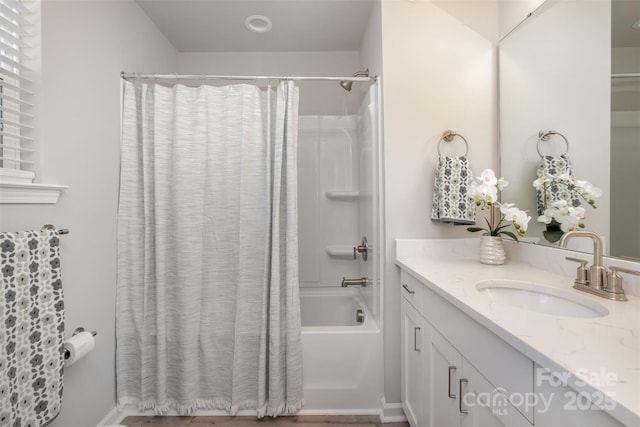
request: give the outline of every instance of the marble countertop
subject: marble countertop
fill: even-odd
[[[469,239],[446,240],[433,240],[416,251],[403,249],[399,239],[396,264],[410,273],[425,285],[540,365],[567,377],[572,388],[597,396],[602,393],[616,402],[609,414],[627,425],[640,426],[640,297],[628,294],[629,302],[615,302],[572,289],[574,278],[544,270],[520,261],[508,260],[504,265],[496,266],[479,264],[476,245]],[[570,318],[540,313],[493,302],[487,293],[476,290],[475,283],[488,279],[508,279],[535,282],[573,292],[606,306],[610,314],[597,318]]]

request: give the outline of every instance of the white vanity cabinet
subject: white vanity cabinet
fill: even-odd
[[[412,427],[481,426],[527,426],[532,425],[508,400],[502,391],[493,385],[452,343],[448,341],[433,323],[441,323],[422,310],[428,309],[436,315],[433,305],[449,304],[425,287],[413,277],[402,272],[403,295],[401,309],[402,319],[402,402],[405,413]],[[532,378],[533,366],[530,361],[525,361],[525,382],[530,384]],[[442,321],[451,322],[450,327],[458,329],[466,326],[455,319],[445,316]],[[493,365],[512,368],[514,364],[505,364],[500,360],[492,360]],[[491,352],[491,347],[476,349],[481,352]],[[415,295],[419,293],[422,298],[418,304]],[[485,344],[492,346],[489,339]],[[471,329],[470,334],[478,333]]]
[[[531,424],[478,370],[456,347],[443,336],[436,325],[441,322],[431,317],[427,311],[439,314],[434,309],[434,305],[448,304],[407,273],[402,272],[402,294],[401,305],[402,327],[401,343],[402,349],[402,405],[411,427],[482,426],[527,426]],[[446,316],[439,320],[443,322],[451,321],[450,327],[457,328],[466,327],[455,319]],[[533,364],[528,360],[525,366],[527,381],[532,378]],[[492,364],[501,366],[503,361],[493,360]],[[478,351],[490,352],[490,348],[478,348]],[[472,335],[478,331],[469,331]]]
[[[422,347],[424,342],[424,330],[423,319],[416,309],[404,298],[402,298],[401,312],[402,324],[401,346],[402,360],[401,365],[402,385],[401,396],[403,408],[411,426],[416,426],[423,425],[423,397],[422,382],[424,365],[423,367]]]
[[[550,381],[540,381],[540,366],[463,312],[429,287],[424,285],[403,269],[401,273],[402,296],[401,301],[402,405],[411,427],[483,426],[527,427],[532,425],[545,427],[570,426],[623,426],[606,412],[593,407],[587,395]],[[548,405],[540,405],[540,397],[545,398]]]

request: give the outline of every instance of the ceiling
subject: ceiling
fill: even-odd
[[[633,23],[640,20],[640,0],[613,0],[612,5],[612,47],[616,48],[631,47],[640,47],[640,30],[632,28]]]
[[[300,51],[354,51],[359,49],[374,0],[135,0],[179,52],[236,52],[259,51],[271,52]],[[612,0],[612,47],[640,47],[640,30],[633,29],[631,25],[640,18],[640,0]],[[249,15],[264,15],[271,19],[274,27],[267,33],[254,33],[245,28],[244,21]]]
[[[359,51],[362,38],[374,0],[135,0],[155,24],[179,52],[192,52],[303,51]],[[273,27],[268,33],[255,33],[248,30],[244,24],[245,19],[252,15],[263,15],[271,19]]]

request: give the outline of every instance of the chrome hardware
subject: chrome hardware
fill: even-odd
[[[453,138],[457,136],[463,140],[465,145],[465,154],[462,156],[466,157],[468,155],[469,149],[469,145],[467,141],[463,136],[456,132],[451,130],[446,130],[445,132],[444,130],[442,137],[438,143],[437,148],[438,155],[441,156],[440,145],[443,141],[448,142],[452,142]]]
[[[368,244],[366,236],[364,236],[361,241],[361,245],[357,246],[353,248],[353,257],[355,261],[357,258],[357,253],[361,253],[362,255],[362,260],[366,262],[368,258]]]
[[[77,327],[72,334],[72,336],[74,336],[82,332],[84,332],[87,330],[83,327]],[[93,331],[91,332],[92,336],[96,336],[97,335],[97,331]]]
[[[569,240],[575,237],[586,237],[592,240],[594,249],[593,254],[593,265],[589,268],[587,276],[583,280],[581,268],[586,269],[586,263],[580,259],[567,258],[568,260],[580,262],[581,266],[578,269],[578,276],[574,282],[574,288],[583,291],[614,301],[627,301],[624,290],[622,286],[622,279],[616,272],[622,272],[640,275],[640,273],[635,271],[619,267],[611,267],[609,273],[602,264],[602,242],[597,234],[589,231],[569,231],[561,236],[559,243],[559,247],[566,247]]]
[[[569,152],[569,143],[566,137],[558,131],[546,129],[542,129],[544,130],[539,131],[537,145],[536,143],[536,148],[539,155],[542,159],[544,157],[540,150],[540,141],[549,141],[552,135],[557,135],[561,137],[564,141],[566,145],[565,155]]]
[[[50,224],[46,224],[41,227],[41,230],[51,230],[55,231],[58,235],[62,235],[69,234],[70,231],[67,229],[56,229],[56,227],[54,225]]]
[[[371,280],[370,280],[365,277],[363,277],[359,279],[346,279],[344,276],[341,283],[341,287],[346,287],[352,285],[359,285],[363,287],[364,287],[371,283]]]
[[[362,309],[357,309],[356,312],[356,322],[360,324],[363,323],[364,323],[365,317],[364,313]]]
[[[414,351],[420,351],[419,347],[418,349],[417,346],[417,332],[421,330],[421,328],[419,327],[415,327],[414,330]]]
[[[593,254],[593,265],[589,268],[588,285],[575,282],[574,288],[584,290],[579,287],[588,286],[592,290],[604,290],[606,279],[605,269],[602,265],[602,243],[598,235],[589,231],[569,231],[563,234],[559,242],[560,247],[566,247],[569,240],[575,237],[584,237],[592,239],[594,249]]]
[[[402,284],[402,286],[408,293],[412,295],[415,294],[415,291],[411,290],[408,286],[407,284]]]
[[[466,414],[470,412],[466,409],[463,409],[463,392],[462,387],[463,389],[463,383],[468,383],[468,379],[462,377],[459,381],[459,412],[463,414]]]
[[[588,270],[586,266],[588,261],[576,258],[570,257],[565,257],[565,259],[571,261],[580,263],[580,267],[577,267],[576,274],[575,284],[587,285],[589,282]]]
[[[609,271],[607,275],[607,288],[606,290],[612,294],[614,300],[619,301],[627,301],[627,299],[623,287],[623,278],[616,273],[623,273],[635,275],[640,276],[640,272],[638,271],[620,267],[611,266]]]
[[[455,399],[457,397],[455,393],[455,391],[452,395],[451,390],[451,385],[452,371],[456,371],[458,369],[454,366],[449,366],[448,371],[448,388],[447,393],[449,398],[453,398]]]

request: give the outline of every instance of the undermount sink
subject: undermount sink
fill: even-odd
[[[559,289],[551,286],[530,282],[513,280],[493,279],[481,281],[476,284],[477,290],[488,295],[492,301],[501,304],[506,304],[528,310],[551,315],[580,318],[596,318],[608,315],[609,311],[605,306],[572,290]]]

